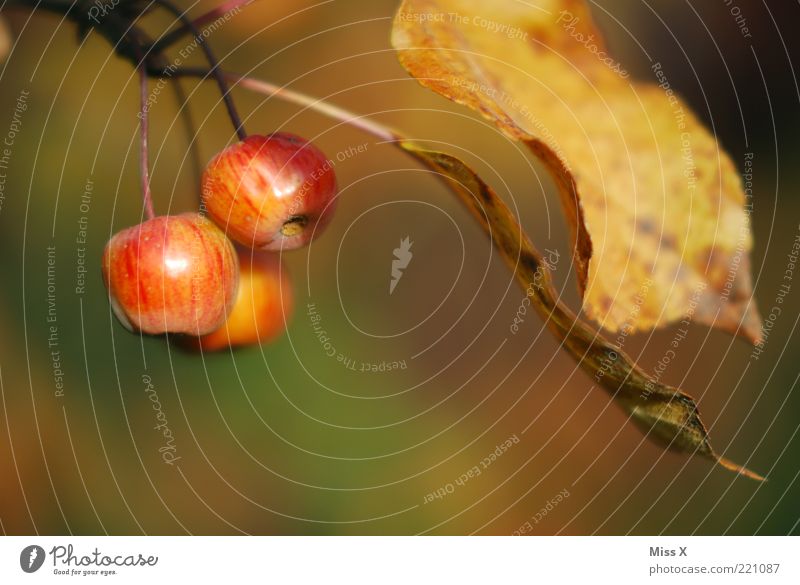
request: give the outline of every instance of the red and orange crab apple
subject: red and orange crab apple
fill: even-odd
[[[202,180],[202,197],[209,215],[231,238],[252,249],[285,250],[298,248],[308,243],[321,232],[330,220],[336,203],[337,184],[332,162],[315,146],[302,138],[286,133],[276,133],[266,136],[252,135],[217,154],[206,167]]]
[[[221,327],[232,309],[237,293],[239,278],[238,260],[232,242],[210,221],[198,213],[186,213],[174,216],[159,216],[115,234],[106,245],[102,262],[103,278],[109,293],[114,314],[126,328],[148,334],[177,333],[204,335]]]
[[[224,325],[212,333],[200,337],[184,338],[185,347],[207,351],[216,351],[232,347],[243,347],[271,341],[278,337],[284,330],[293,310],[293,292],[290,278],[278,254],[240,249],[238,253],[240,266],[240,281],[237,298],[232,311]]]

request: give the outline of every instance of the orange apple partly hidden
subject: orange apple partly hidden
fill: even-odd
[[[243,347],[272,341],[283,333],[291,317],[294,305],[292,285],[288,274],[278,254],[248,250],[239,250],[240,282],[237,298],[232,311],[224,325],[213,332],[199,337],[185,339],[184,345],[193,349],[201,349],[205,351],[216,351],[232,347]]]

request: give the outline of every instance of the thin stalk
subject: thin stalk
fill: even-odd
[[[240,9],[252,3],[255,0],[229,0],[191,21],[195,28],[198,29],[204,25],[226,15],[235,10]],[[178,28],[164,35],[153,44],[153,52],[158,53],[169,47],[186,35],[191,33],[192,29],[185,25],[183,25]]]
[[[139,63],[138,70],[140,78],[139,84],[141,105],[140,112],[140,173],[145,214],[148,219],[153,219],[155,215],[150,184],[149,167],[149,117],[147,100],[148,98],[148,77],[146,69],[143,63]]]
[[[401,140],[400,134],[389,127],[376,122],[337,106],[327,103],[322,100],[263,80],[224,71],[219,72],[228,81],[243,88],[265,95],[279,98],[315,111],[333,119],[340,121],[369,133],[384,141],[394,141]],[[207,77],[208,71],[201,68],[181,68],[171,73],[172,76]]]
[[[230,94],[230,89],[219,67],[219,62],[214,53],[205,41],[200,30],[188,16],[168,0],[155,0],[155,2],[169,11],[179,19],[185,28],[189,30],[195,37],[208,62],[210,69],[204,73],[207,75],[211,74],[217,83],[229,116],[239,140],[244,140],[247,136],[240,117]]]

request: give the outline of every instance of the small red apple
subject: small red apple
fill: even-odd
[[[227,148],[214,157],[204,171],[202,181],[202,197],[209,215],[231,238],[252,249],[285,250],[301,247],[318,235],[330,220],[336,203],[337,184],[332,162],[314,145],[297,136],[286,133],[277,133],[267,136],[253,135]]]
[[[148,334],[179,333],[202,335],[218,329],[225,321],[232,308],[238,288],[238,261],[232,242],[210,221],[198,213],[186,213],[182,215],[157,217],[115,234],[106,245],[102,262],[103,278],[109,293],[114,314],[127,329]]]
[[[283,266],[279,255],[273,253],[239,249],[240,281],[237,298],[232,311],[224,325],[215,331],[198,338],[187,338],[185,345],[194,349],[201,348],[205,351],[215,351],[227,348],[253,345],[270,341],[279,336],[283,331],[292,314],[294,303],[292,285],[288,274]]]

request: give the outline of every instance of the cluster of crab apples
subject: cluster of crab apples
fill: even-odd
[[[277,133],[266,136],[252,135],[217,154],[203,171],[201,212],[156,217],[115,234],[106,245],[102,262],[103,277],[116,318],[129,330],[151,335],[180,334],[183,345],[210,351],[265,342],[282,333],[293,306],[291,285],[281,261],[280,252],[305,246],[323,230],[331,218],[336,203],[337,183],[331,163],[315,145],[289,133]]]

